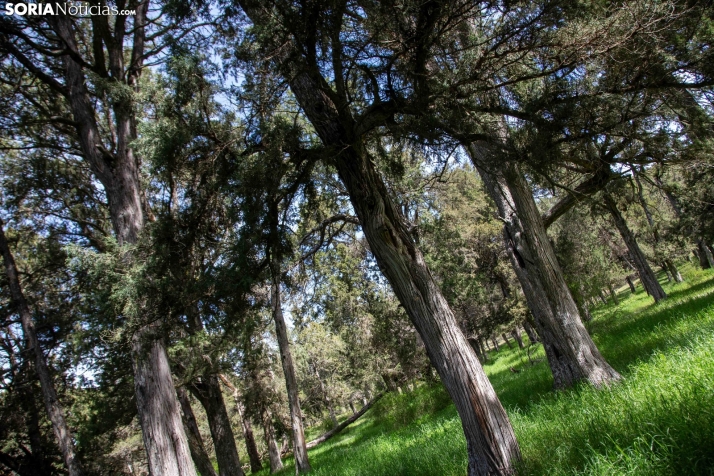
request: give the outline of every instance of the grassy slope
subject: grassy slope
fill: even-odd
[[[525,351],[506,348],[495,354],[485,368],[511,418],[519,440],[524,459],[518,474],[661,475],[714,474],[714,272],[694,270],[685,266],[687,282],[677,285],[664,284],[670,298],[655,306],[639,286],[638,293],[620,292],[621,304],[603,306],[596,310],[589,328],[597,344],[610,363],[624,375],[625,381],[611,389],[599,391],[583,386],[564,392],[552,393],[550,375],[545,360],[531,366]],[[464,475],[466,465],[465,443],[455,410],[442,388],[423,386],[413,392],[402,395],[388,395],[371,411],[336,438],[309,452],[315,475],[335,476],[342,475]],[[283,475],[294,474],[292,462],[288,459]],[[531,353],[533,359],[543,358],[542,347]],[[521,371],[513,374],[511,367]]]

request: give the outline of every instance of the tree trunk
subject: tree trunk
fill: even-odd
[[[219,380],[216,375],[207,372],[201,378],[191,382],[188,387],[192,394],[200,401],[206,412],[219,469],[219,476],[244,476],[238,454],[230,419],[224,401]]]
[[[184,426],[185,428],[189,446],[193,460],[201,476],[217,476],[213,466],[205,448],[188,396],[184,387],[178,387],[176,391],[181,408]]]
[[[494,336],[492,336],[491,339],[491,341],[493,345],[495,350],[498,351],[500,350],[499,343],[498,345],[497,338]]]
[[[629,276],[628,275],[625,279],[630,289],[632,294],[635,294],[636,292],[636,288],[634,283],[631,277]]]
[[[147,326],[134,335],[132,341],[133,361],[138,412],[151,475],[156,476],[195,476],[195,470],[179,410],[167,354],[158,329]]]
[[[602,289],[599,289],[598,292],[600,298],[603,304],[607,305],[608,302],[604,292]]]
[[[26,345],[27,353],[33,352],[35,357],[34,366],[40,381],[40,385],[46,410],[70,476],[81,476],[82,472],[76,453],[70,430],[64,417],[64,411],[58,399],[46,360],[38,340],[34,323],[27,302],[23,293],[15,262],[4,233],[2,220],[0,220],[0,251],[3,257],[12,303],[20,317]]]
[[[504,223],[504,239],[514,269],[522,287],[553,375],[555,388],[564,388],[584,379],[598,388],[622,377],[612,368],[602,356],[582,323],[577,307],[567,286],[563,274],[543,225],[530,188],[515,164],[507,164],[505,174],[496,174],[479,169],[486,188],[495,202]],[[470,144],[469,149],[476,166],[494,155],[486,145]]]
[[[666,265],[670,273],[673,277],[676,283],[682,283],[684,280],[681,274],[678,269],[674,263],[671,259],[666,259],[665,261],[665,265]]]
[[[251,469],[251,473],[256,473],[262,470],[263,468],[259,452],[257,446],[253,430],[251,421],[242,411],[240,402],[236,399],[236,409],[239,415],[242,425],[245,443],[246,443],[246,450],[249,456]]]
[[[85,159],[93,173],[105,189],[111,220],[119,245],[136,243],[145,223],[147,207],[142,197],[139,160],[134,155],[131,144],[136,138],[135,121],[130,100],[117,101],[113,104],[116,138],[115,154],[103,147],[94,107],[88,93],[83,67],[70,55],[64,55],[66,96],[76,127],[77,139]],[[196,476],[182,423],[165,347],[158,324],[146,324],[138,329],[132,339],[132,353],[136,398],[144,443],[152,476]],[[124,41],[115,42],[110,50],[112,73],[115,80],[126,80],[126,85],[136,90],[138,77],[142,67],[146,16],[149,1],[137,5],[134,21],[134,42],[131,54],[132,61],[130,69],[124,72]],[[79,51],[71,19],[63,15],[48,17],[54,30],[71,51]]]
[[[701,269],[709,269],[714,268],[714,255],[712,251],[705,241],[700,238],[697,243],[697,253],[700,263]]]
[[[319,71],[305,59],[294,45],[286,44],[281,49],[280,55],[274,59],[323,144],[334,151],[332,161],[348,193],[374,257],[422,339],[427,353],[452,399],[460,416],[467,445],[469,476],[510,474],[520,453],[510,422],[476,356],[459,328],[454,315],[440,291],[400,212],[391,199],[385,184],[375,167],[359,132],[360,126],[346,107],[338,107],[328,93],[331,88]],[[270,20],[259,1],[241,0],[241,6],[254,23],[265,24]]]
[[[264,432],[265,441],[268,448],[270,467],[271,474],[276,472],[283,468],[283,464],[281,458],[281,451],[278,447],[275,437],[275,433],[272,418],[272,414],[267,406],[261,406],[261,420]]]
[[[525,347],[518,328],[514,328],[511,332],[511,334],[516,341],[520,349],[524,349]]]
[[[501,335],[504,340],[504,342],[509,346],[507,347],[512,348],[512,345],[508,339],[506,333],[502,333]]]
[[[611,295],[615,304],[618,305],[619,305],[620,302],[616,291],[612,285],[613,284],[608,284],[608,288]]]
[[[528,319],[527,319],[523,321],[523,326],[526,333],[532,345],[540,341],[537,335],[535,330],[531,324]]]
[[[303,473],[311,470],[306,445],[299,399],[299,391],[285,323],[282,312],[280,289],[281,280],[280,275],[280,264],[277,257],[273,252],[271,258],[271,273],[272,277],[271,294],[273,318],[275,322],[278,345],[280,351],[282,367],[284,372],[291,417],[296,472]]]
[[[655,275],[651,269],[643,253],[639,247],[634,236],[620,212],[615,201],[609,194],[605,193],[603,197],[606,208],[611,215],[619,232],[623,239],[633,260],[641,281],[650,296],[654,298],[656,303],[666,298],[666,294],[659,283]]]

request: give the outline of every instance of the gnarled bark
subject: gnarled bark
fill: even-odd
[[[523,290],[553,375],[555,388],[565,388],[582,379],[597,387],[622,378],[602,356],[582,323],[576,304],[565,282],[563,274],[543,225],[529,186],[515,164],[506,164],[504,172],[497,173],[479,168],[480,173],[489,194],[495,202],[504,225],[504,238],[512,264]],[[488,163],[493,154],[488,144],[469,144],[468,150],[478,168],[479,163]]]

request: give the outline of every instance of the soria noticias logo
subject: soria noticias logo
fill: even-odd
[[[135,10],[120,10],[116,7],[111,5],[93,4],[86,2],[64,2],[60,3],[5,3],[4,15],[9,16],[13,15],[22,16],[61,15],[68,15],[80,17],[85,17],[99,15],[114,15],[131,16],[135,15]]]

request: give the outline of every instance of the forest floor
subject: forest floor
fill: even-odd
[[[484,367],[514,425],[523,458],[518,475],[675,475],[714,474],[714,271],[700,271],[687,264],[683,268],[686,281],[681,284],[662,283],[670,298],[655,305],[639,285],[634,296],[626,288],[619,291],[620,304],[602,305],[593,310],[593,319],[587,326],[604,356],[624,376],[624,381],[608,389],[598,390],[583,385],[566,391],[555,392],[551,390],[552,380],[541,346],[532,346],[530,356],[536,363],[532,364],[525,350],[503,346],[499,352],[489,352],[490,360]],[[336,437],[309,452],[314,475],[335,476],[464,475],[466,467],[465,441],[455,409],[441,385],[421,385],[411,392],[388,394],[363,417]],[[293,462],[288,459],[281,475],[294,474]]]

